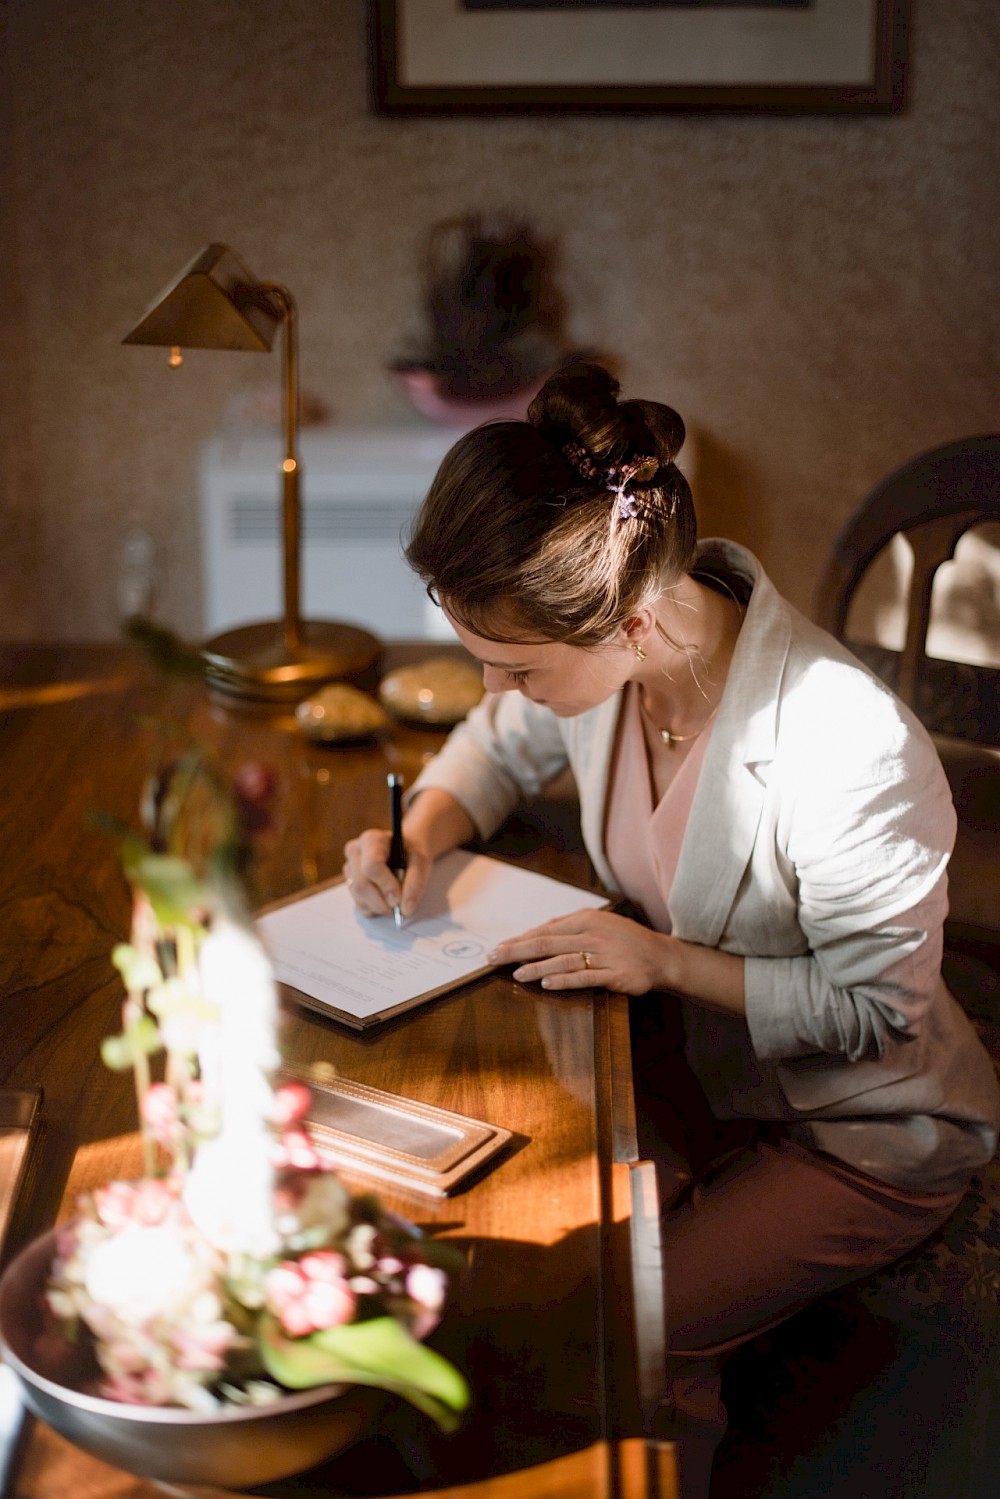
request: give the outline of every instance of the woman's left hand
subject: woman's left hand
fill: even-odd
[[[488,956],[497,964],[517,963],[512,977],[521,982],[540,982],[545,989],[570,990],[599,986],[628,995],[642,995],[653,989],[668,987],[668,951],[675,939],[652,930],[628,918],[606,911],[585,910],[550,921],[502,944]]]

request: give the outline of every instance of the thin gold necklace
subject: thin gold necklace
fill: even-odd
[[[700,727],[688,735],[678,735],[668,729],[655,724],[644,706],[644,694],[640,688],[639,701],[644,715],[651,726],[655,729],[664,745],[668,748],[690,742],[699,737],[713,721],[721,706],[722,697]],[[745,616],[745,609],[725,579],[713,577],[713,582],[720,583],[735,605],[739,615],[739,630]],[[675,645],[657,620],[656,625],[657,631],[668,644]]]
[[[721,706],[721,698],[700,728],[686,735],[680,735],[673,733],[668,729],[655,724],[642,703],[642,696],[640,693],[640,704],[647,719],[658,734],[663,743],[669,748],[692,741],[700,736],[715,718]]]

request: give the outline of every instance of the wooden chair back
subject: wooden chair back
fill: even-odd
[[[930,450],[900,467],[875,487],[851,515],[836,539],[821,581],[814,612],[818,622],[843,641],[891,686],[931,731],[950,784],[958,818],[958,833],[949,873],[951,949],[959,943],[978,956],[997,952],[1000,924],[1000,669],[927,656],[927,638],[935,574],[953,556],[959,540],[976,524],[1000,521],[1000,432],[970,437]],[[905,534],[915,562],[906,605],[905,639],[901,652],[848,638],[847,629],[849,606],[868,568],[898,532]]]
[[[956,662],[955,667],[927,659],[926,646],[935,576],[940,566],[953,557],[960,538],[976,524],[1000,521],[1000,432],[970,437],[935,448],[911,460],[880,482],[852,513],[836,539],[822,577],[814,611],[817,622],[844,641],[850,604],[869,566],[897,533],[904,533],[914,555],[913,575],[907,602],[905,641],[901,652],[867,651],[848,641],[888,682],[933,732],[1000,745],[1000,671]]]

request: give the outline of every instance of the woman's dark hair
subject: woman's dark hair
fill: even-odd
[[[691,489],[673,461],[684,439],[684,423],[673,409],[652,401],[618,401],[618,382],[603,366],[571,363],[548,380],[529,408],[527,421],[504,421],[478,427],[458,440],[445,457],[413,526],[406,559],[457,621],[477,635],[506,641],[561,640],[586,648],[606,643],[630,617],[690,569],[697,537]]]

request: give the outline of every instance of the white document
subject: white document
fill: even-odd
[[[257,929],[271,956],[278,981],[297,990],[309,1004],[359,1029],[454,987],[490,969],[487,954],[501,942],[552,918],[608,905],[608,898],[492,858],[456,850],[436,862],[419,910],[398,930],[391,916],[368,918],[359,913],[344,882],[319,888],[259,916]]]

